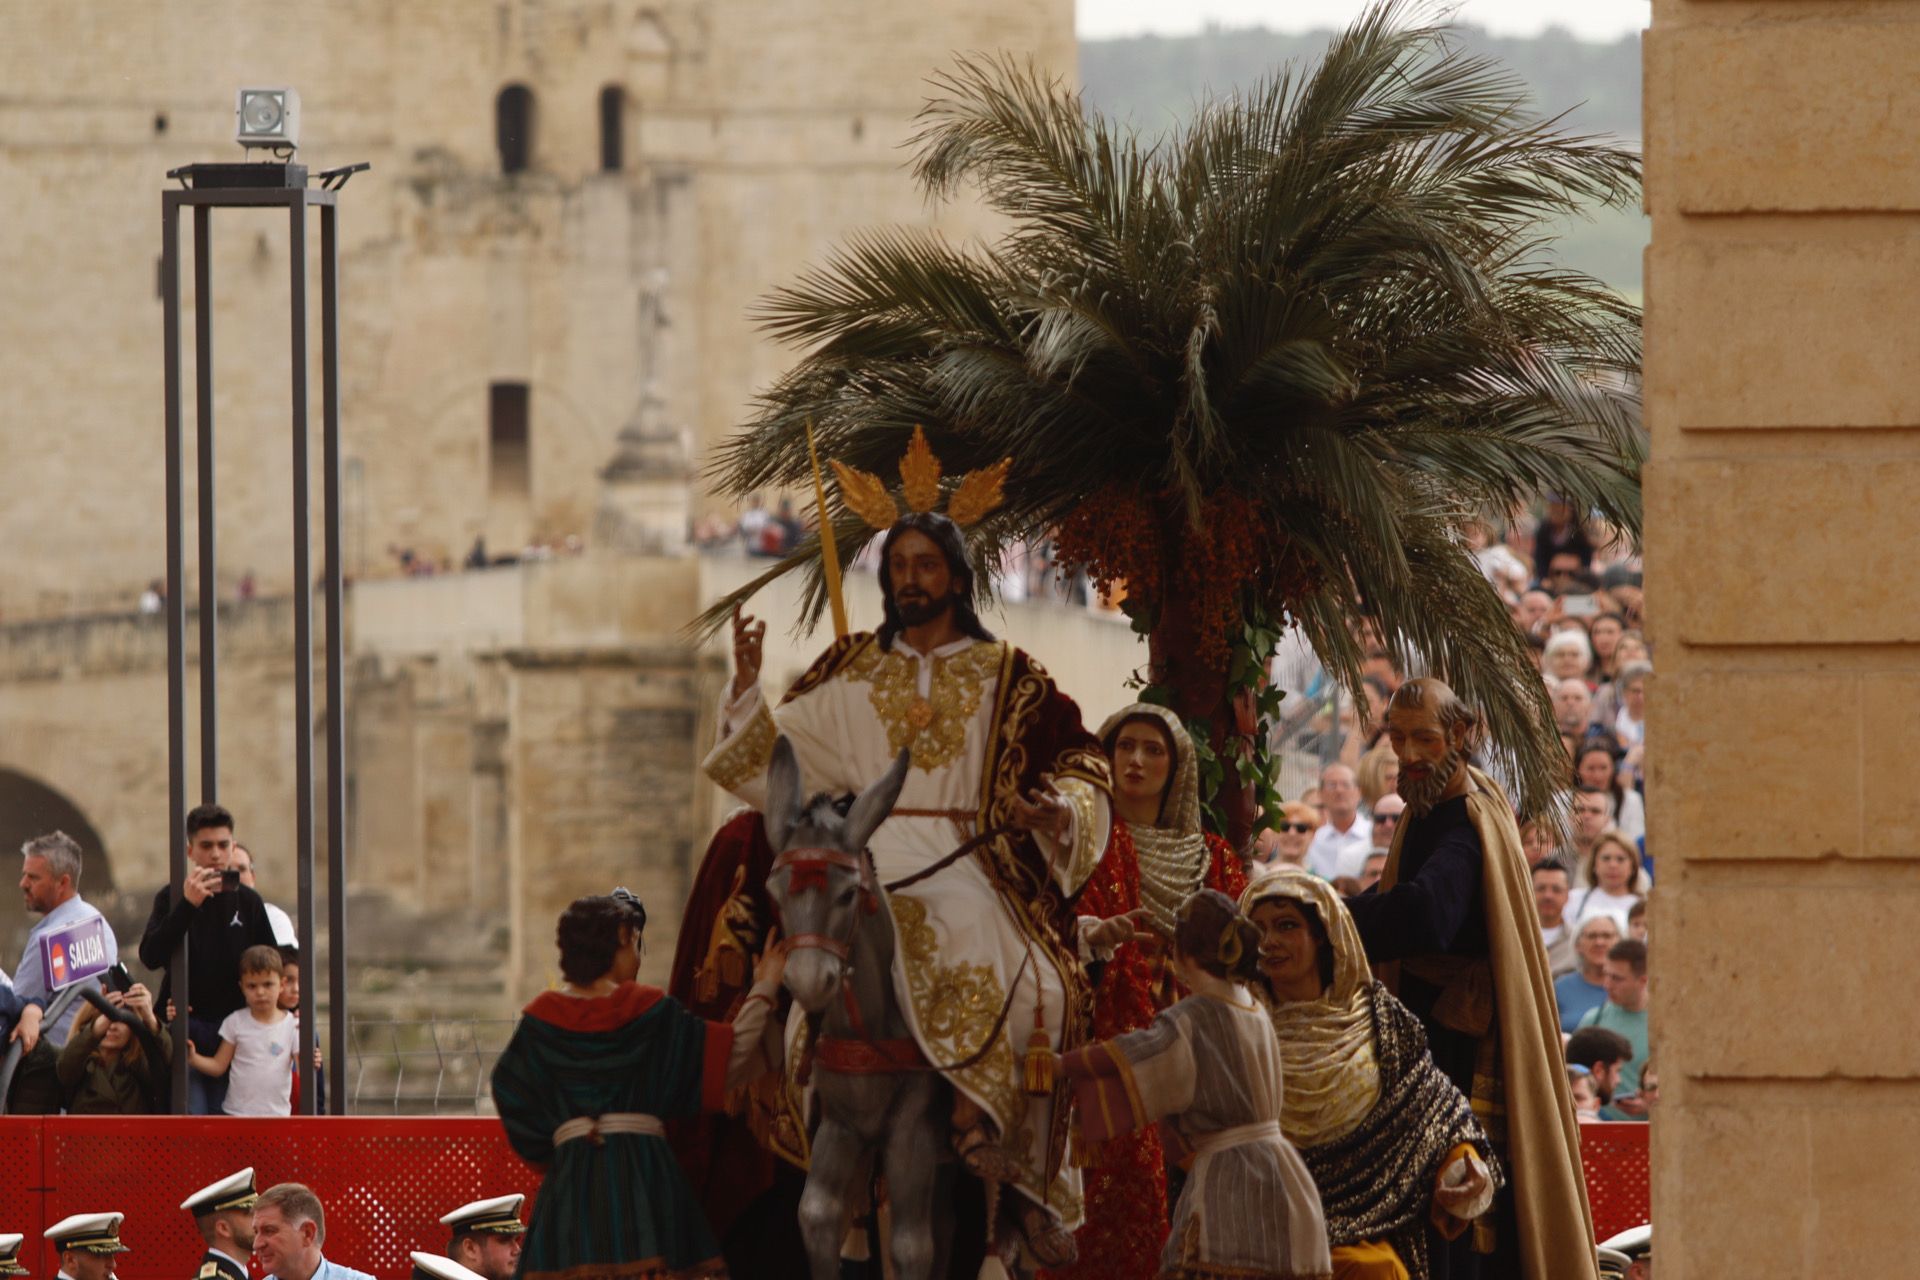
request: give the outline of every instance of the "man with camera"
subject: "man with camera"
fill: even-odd
[[[187,814],[186,833],[190,870],[177,897],[167,885],[158,890],[139,948],[140,961],[152,970],[167,969],[160,1003],[178,1006],[173,1013],[187,1018],[190,1039],[201,1053],[213,1057],[218,1051],[220,1022],[245,1004],[241,986],[240,958],[250,946],[274,944],[274,932],[260,895],[240,882],[240,872],[234,865],[234,819],[221,805],[204,804]],[[220,1114],[226,1087],[225,1077],[211,1078],[195,1072],[188,1075],[191,1114]],[[178,989],[171,967],[174,950],[183,939],[188,943],[188,977],[185,991]]]

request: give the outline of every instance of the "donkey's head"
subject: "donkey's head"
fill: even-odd
[[[863,916],[879,910],[878,886],[866,843],[895,804],[906,778],[911,754],[903,749],[886,774],[866,788],[854,801],[844,817],[825,793],[806,798],[792,744],[783,736],[776,741],[769,770],[765,817],[768,841],[777,855],[767,885],[791,949],[785,971],[785,986],[808,1013],[820,1013],[839,993],[848,968],[854,936]]]

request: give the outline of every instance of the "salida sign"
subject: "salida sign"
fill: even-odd
[[[48,991],[57,991],[99,975],[108,969],[112,962],[107,945],[104,919],[97,917],[49,933],[42,938],[42,961]]]

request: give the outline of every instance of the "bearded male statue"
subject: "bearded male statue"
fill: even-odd
[[[1434,1062],[1468,1098],[1509,1176],[1491,1211],[1434,1260],[1434,1274],[1450,1277],[1525,1277],[1529,1280],[1585,1279],[1597,1274],[1592,1226],[1580,1162],[1578,1132],[1562,1060],[1555,998],[1514,811],[1497,781],[1469,763],[1480,734],[1480,717],[1437,679],[1421,678],[1404,683],[1388,704],[1387,733],[1400,767],[1397,789],[1407,806],[1378,885],[1346,901],[1368,956],[1383,981],[1421,1021]]]
[[[721,707],[718,740],[702,765],[709,778],[751,806],[764,804],[768,766],[777,734],[793,745],[809,789],[858,792],[905,748],[912,763],[898,802],[869,842],[876,873],[882,884],[930,870],[976,834],[1004,833],[966,857],[887,897],[899,939],[893,985],[916,1044],[954,1088],[954,1147],[967,1170],[1015,1192],[1016,1215],[1030,1254],[1046,1267],[1071,1264],[1082,1207],[1079,1171],[1067,1156],[1068,1116],[1047,1082],[1036,1085],[1025,1059],[1077,1048],[1089,1031],[1091,997],[1081,960],[1132,936],[1124,919],[1102,929],[1075,916],[1074,901],[1105,853],[1111,822],[1109,764],[1072,703],[1027,653],[989,634],[973,609],[976,576],[957,520],[930,509],[938,484],[908,482],[911,511],[899,516],[883,492],[869,522],[886,529],[878,561],[885,616],[876,633],[854,632],[833,644],[782,697],[763,689],[759,677],[765,624],[735,614],[735,677]],[[902,476],[930,459],[919,435]],[[951,507],[982,509],[963,481]]]

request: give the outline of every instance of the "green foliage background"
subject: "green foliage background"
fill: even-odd
[[[1082,41],[1079,68],[1087,106],[1130,122],[1146,136],[1190,117],[1194,103],[1210,92],[1247,87],[1289,60],[1317,59],[1335,33],[1329,30],[1290,35],[1262,29],[1213,28],[1196,35]],[[1565,113],[1569,129],[1639,142],[1640,130],[1641,60],[1639,37],[1629,36],[1613,42],[1586,42],[1558,28],[1527,38],[1494,36],[1476,27],[1459,27],[1460,42],[1472,52],[1496,57],[1534,89],[1536,107],[1546,114]],[[1636,212],[1599,209],[1594,216],[1569,222],[1559,246],[1565,265],[1599,278],[1638,304],[1642,287],[1642,252],[1648,240],[1647,218]]]

